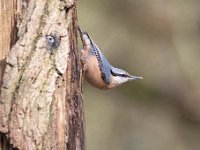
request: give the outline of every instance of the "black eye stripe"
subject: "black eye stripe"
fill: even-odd
[[[131,77],[128,75],[124,74],[120,74],[116,73],[111,70],[110,70],[112,75],[114,76],[127,77]]]

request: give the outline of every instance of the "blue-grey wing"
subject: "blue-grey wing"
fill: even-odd
[[[97,60],[98,58],[99,65],[101,72],[101,76],[105,83],[108,85],[110,84],[111,73],[110,69],[111,71],[111,66],[107,59],[106,58],[99,49],[95,43],[94,43],[91,39],[93,48],[92,52],[95,56],[96,54]]]

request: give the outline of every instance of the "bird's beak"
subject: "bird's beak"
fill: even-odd
[[[131,76],[131,80],[136,80],[143,79],[143,77],[133,76]]]

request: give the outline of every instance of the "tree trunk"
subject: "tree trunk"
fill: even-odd
[[[82,83],[81,78],[82,74],[80,61],[77,49],[77,36],[76,23],[77,19],[76,8],[76,0],[0,0],[0,7],[0,78],[1,82],[0,105],[0,150],[15,149],[52,149],[85,150],[84,129],[85,124],[81,89]],[[2,73],[4,75],[2,80]],[[6,55],[6,61],[4,59]]]

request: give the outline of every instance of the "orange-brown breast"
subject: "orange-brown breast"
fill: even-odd
[[[83,64],[84,67],[86,67],[85,69],[86,73],[85,71],[85,77],[88,82],[94,86],[100,89],[106,89],[110,88],[108,86],[103,80],[101,76],[101,72],[99,66],[98,61],[95,55],[90,54],[89,51],[87,51],[83,50],[82,53],[81,60]]]

